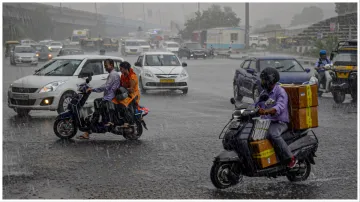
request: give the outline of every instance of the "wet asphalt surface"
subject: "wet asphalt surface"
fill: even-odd
[[[87,199],[91,198],[104,199],[275,199],[357,199],[357,105],[348,97],[344,104],[335,104],[330,94],[325,94],[319,101],[319,127],[314,130],[320,142],[312,172],[307,181],[298,183],[291,183],[284,176],[276,179],[244,177],[243,182],[233,187],[223,190],[218,190],[212,185],[209,175],[213,157],[223,149],[218,135],[231,116],[233,107],[229,101],[232,94],[232,80],[235,69],[239,67],[241,61],[224,59],[192,60],[183,60],[188,63],[187,71],[190,75],[189,93],[183,96],[181,92],[151,92],[141,96],[141,104],[150,109],[149,115],[145,117],[148,128],[138,141],[127,141],[123,137],[110,134],[93,134],[89,140],[60,141],[53,132],[53,123],[57,113],[48,111],[31,111],[29,117],[21,118],[11,109],[7,107],[7,93],[10,82],[33,73],[36,67],[20,66],[10,66],[8,57],[3,64],[3,199]],[[133,64],[138,57],[129,56],[125,58]],[[251,102],[253,100],[245,98],[244,102]]]

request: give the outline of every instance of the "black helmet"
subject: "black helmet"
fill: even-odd
[[[278,71],[274,68],[270,67],[267,67],[262,71],[260,75],[261,83],[261,87],[266,90],[269,91],[271,90],[270,87],[275,84],[280,80],[280,76]]]
[[[126,99],[128,97],[128,93],[127,89],[123,87],[119,87],[116,92],[116,99],[119,101]]]
[[[131,66],[129,62],[125,61],[120,63],[120,67],[122,67],[128,70],[132,67]]]

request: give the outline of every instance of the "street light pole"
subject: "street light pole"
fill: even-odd
[[[249,3],[245,3],[245,48],[248,49],[249,47]]]
[[[198,11],[199,15],[198,26],[198,30],[200,30],[200,3],[198,3]]]
[[[145,30],[145,22],[146,24],[145,15],[145,5],[143,2],[143,18],[144,26],[143,24],[144,29],[142,30]]]

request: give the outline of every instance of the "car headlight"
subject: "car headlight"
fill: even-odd
[[[12,89],[13,84],[10,84],[9,89],[8,87],[8,91],[11,91]]]
[[[57,82],[53,82],[48,84],[41,89],[39,93],[48,92],[52,92],[56,90],[59,86],[65,83],[64,81],[59,81]]]
[[[154,77],[153,73],[151,71],[147,70],[144,71],[144,76],[149,77]]]
[[[39,57],[39,54],[37,54],[33,57]]]
[[[180,75],[180,77],[186,77],[187,76],[187,72],[184,70],[183,70]]]

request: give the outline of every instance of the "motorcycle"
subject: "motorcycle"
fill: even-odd
[[[110,132],[117,135],[122,135],[126,139],[133,140],[137,140],[142,135],[143,131],[143,126],[147,131],[146,123],[142,118],[148,114],[148,109],[142,106],[138,109],[135,104],[135,99],[130,103],[128,107],[131,112],[134,116],[134,120],[135,124],[133,126],[123,127],[124,121],[119,112],[116,111],[114,125],[110,127],[101,122],[99,122],[99,117],[98,113],[93,113],[88,114],[84,111],[83,107],[92,92],[86,92],[87,89],[90,88],[89,83],[92,79],[92,75],[93,74],[89,73],[85,83],[78,85],[78,89],[79,93],[74,93],[70,103],[68,105],[67,111],[64,112],[58,115],[54,123],[53,129],[55,133],[55,135],[61,139],[69,139],[73,138],[76,134],[78,129],[83,132],[89,131],[90,130],[94,133],[103,133]],[[95,101],[94,102],[95,112],[100,109],[100,103]],[[115,105],[112,103],[110,103],[110,108],[115,109]]]
[[[252,107],[248,104],[237,106],[234,98],[231,98],[231,103],[235,105],[235,109],[230,120],[226,125],[219,135],[219,139],[222,139],[222,143],[225,150],[223,151],[214,158],[210,174],[211,180],[214,186],[219,189],[224,189],[237,184],[242,181],[243,176],[254,177],[261,177],[276,178],[279,176],[286,176],[291,181],[303,181],[307,179],[311,171],[311,164],[315,164],[314,158],[318,145],[318,140],[314,132],[310,129],[295,131],[291,131],[289,130],[281,135],[289,146],[291,150],[298,162],[293,168],[288,168],[285,162],[277,162],[276,164],[263,168],[255,161],[256,155],[250,145],[254,129],[256,117],[258,116],[259,108]],[[229,124],[228,128],[222,137],[223,132]],[[268,100],[260,98],[261,101]],[[311,132],[313,135],[309,136]],[[278,160],[280,158],[276,155]]]

